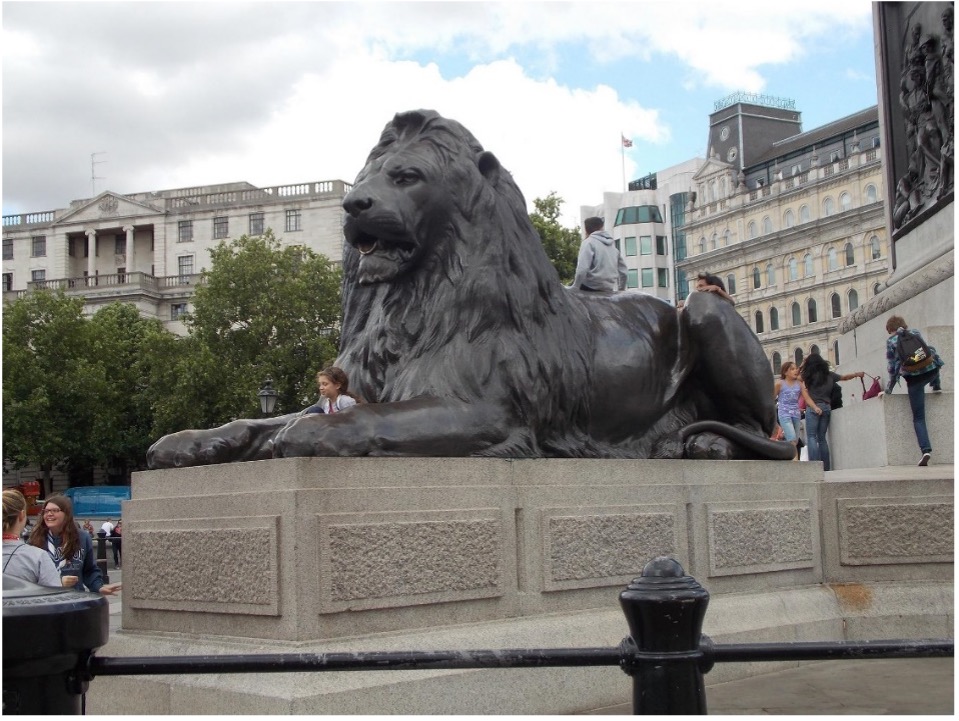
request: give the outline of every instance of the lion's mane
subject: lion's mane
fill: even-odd
[[[590,344],[581,329],[589,322],[580,304],[571,304],[527,214],[524,197],[513,179],[462,125],[428,110],[397,114],[384,130],[366,165],[406,144],[416,144],[438,164],[455,200],[444,239],[434,245],[413,271],[392,282],[360,285],[357,279],[359,252],[347,243],[344,252],[343,325],[339,363],[350,375],[351,385],[372,402],[390,402],[421,396],[455,397],[466,402],[496,398],[527,432],[510,439],[510,447],[492,450],[498,455],[582,455],[589,441],[585,434],[570,431],[570,420],[584,416],[590,376]]]

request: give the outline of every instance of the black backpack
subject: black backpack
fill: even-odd
[[[934,362],[933,353],[920,335],[908,332],[898,334],[896,349],[902,370],[911,373],[921,371],[929,366]]]
[[[843,407],[842,390],[840,385],[838,382],[833,384],[831,391],[830,402],[831,409],[834,410]]]

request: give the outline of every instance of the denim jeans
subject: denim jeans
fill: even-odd
[[[786,441],[795,442],[799,438],[801,419],[798,417],[795,418],[779,416],[778,419],[780,425],[784,433],[784,438]]]
[[[932,450],[925,419],[925,386],[929,384],[937,385],[939,381],[939,368],[917,376],[905,376],[908,394],[916,437],[922,453],[928,453]]]
[[[830,470],[830,458],[827,437],[827,433],[831,416],[831,409],[822,408],[822,414],[818,415],[810,409],[805,412],[806,423],[808,454],[808,460],[813,461],[821,460],[825,471]]]

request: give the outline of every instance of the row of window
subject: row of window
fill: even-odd
[[[826,197],[822,203],[822,217],[827,217],[835,214],[835,205],[832,197]],[[796,225],[796,215],[791,208],[784,212],[782,224],[782,228],[790,228]],[[865,190],[866,203],[878,203],[878,196],[876,186],[869,183]],[[839,205],[842,212],[850,210],[852,200],[849,192],[842,192],[839,197]],[[774,232],[773,223],[770,216],[765,216],[761,221],[761,235],[768,235]],[[804,204],[798,210],[798,220],[800,224],[809,222],[811,218],[809,206]],[[750,221],[746,228],[747,239],[753,239],[759,236],[757,221]],[[715,250],[719,245],[720,235],[715,231],[709,239],[709,250]],[[731,234],[728,228],[722,235],[723,247],[730,244]],[[704,254],[707,250],[707,240],[704,235],[699,242],[699,252]]]
[[[46,257],[46,235],[40,235],[31,237],[31,257]],[[2,247],[2,260],[14,260],[13,237],[3,238]]]
[[[622,250],[625,256],[629,257],[639,255],[647,256],[653,254],[653,236],[639,236],[638,254],[637,251],[637,238],[633,236],[623,238],[623,248],[621,248],[619,238],[614,242],[618,250]],[[667,255],[667,240],[666,236],[655,236],[656,254],[662,256]]]
[[[799,262],[795,257],[790,257],[786,262],[785,268],[787,276],[787,281],[796,281],[800,279]],[[830,247],[826,253],[827,271],[834,271],[840,269],[838,252],[835,247]],[[814,261],[812,254],[806,253],[802,260],[803,278],[810,278],[815,277]],[[877,260],[881,258],[881,245],[878,236],[872,236],[869,243],[869,252],[871,260]],[[777,281],[776,269],[771,261],[765,267],[765,287],[775,286]],[[852,243],[847,243],[843,250],[843,261],[846,268],[855,265],[855,253]],[[758,266],[754,266],[751,275],[753,289],[759,289],[763,287],[763,273]],[[725,279],[728,293],[733,294],[737,292],[736,278],[734,274],[728,274]]]
[[[284,228],[285,232],[294,232],[302,230],[302,212],[298,209],[285,210],[285,223]],[[265,212],[255,212],[248,215],[249,235],[254,236],[263,235],[265,231]],[[213,217],[213,240],[229,238],[229,218],[225,216]],[[194,238],[194,220],[183,220],[178,222],[178,242],[191,242]]]
[[[841,299],[839,293],[832,293],[829,299],[831,318],[836,319],[842,317],[843,313]],[[808,299],[805,305],[806,315],[805,322],[809,324],[818,322],[818,303],[813,299]],[[802,325],[803,321],[802,305],[795,301],[790,305],[791,326],[796,327]],[[779,308],[773,307],[768,310],[769,327],[770,331],[780,330]],[[854,288],[847,292],[846,302],[847,314],[859,307],[858,293]],[[765,332],[765,317],[763,311],[757,310],[754,315],[754,328],[757,334]]]
[[[783,362],[781,353],[777,351],[772,353],[771,360],[771,367],[774,374],[777,378],[781,376]],[[803,349],[798,347],[793,350],[792,361],[798,366],[803,362],[805,355]],[[838,341],[833,341],[833,351],[834,363],[838,365],[840,361],[839,358],[839,346]],[[814,344],[810,347],[809,354],[811,355],[815,354],[822,355],[818,346]]]
[[[661,268],[657,269],[649,268],[638,269],[627,269],[627,288],[650,288],[654,287],[654,278],[656,281],[656,285],[660,288],[668,288],[668,273],[667,269]]]

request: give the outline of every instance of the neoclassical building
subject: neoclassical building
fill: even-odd
[[[760,339],[775,375],[786,360],[800,361],[811,352],[819,352],[834,364],[840,363],[837,326],[842,318],[881,290],[890,268],[884,205],[885,192],[877,106],[802,133],[799,114],[788,100],[738,94],[719,102],[710,118],[709,157],[693,178],[694,193],[685,215],[685,248],[676,250],[678,300],[685,298],[698,273],[705,271],[722,277],[742,316]],[[868,373],[878,374],[885,369],[867,368]]]
[[[65,209],[3,216],[2,273],[4,301],[14,299],[34,289],[49,288],[84,297],[88,314],[115,300],[134,304],[144,316],[161,319],[171,332],[186,332],[179,317],[188,310],[193,290],[209,260],[209,250],[222,241],[245,235],[261,235],[270,228],[283,244],[303,245],[340,263],[342,256],[343,199],[352,186],[341,179],[262,188],[243,182],[122,195],[108,190],[91,199],[75,200]]]

